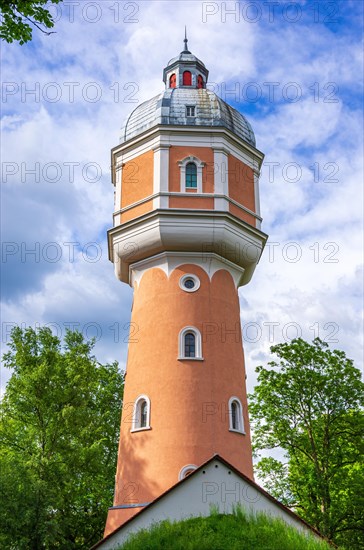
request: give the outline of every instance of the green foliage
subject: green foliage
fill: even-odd
[[[44,6],[47,4],[58,4],[64,0],[0,0],[1,25],[0,26],[0,38],[10,43],[16,40],[22,45],[32,39],[32,26],[36,27],[45,34],[53,33],[45,30],[53,28],[54,24],[51,14]]]
[[[248,516],[241,507],[237,507],[232,515],[225,515],[213,513],[208,517],[195,518],[173,523],[165,521],[154,526],[149,530],[144,530],[135,534],[118,549],[127,550],[239,550],[244,549],[254,550],[328,550],[332,548],[325,542],[310,536],[307,536],[288,526],[282,521],[270,518],[262,514]]]
[[[101,366],[92,355],[93,342],[85,342],[81,333],[68,331],[62,348],[60,340],[47,328],[41,328],[37,332],[30,328],[22,330],[18,327],[13,330],[8,353],[4,355],[4,365],[14,370],[0,405],[0,492],[2,504],[0,510],[0,547],[19,550],[40,549],[69,549],[87,548],[102,537],[107,509],[113,498],[113,484],[117,453],[117,442],[123,387],[123,378],[116,363]]]
[[[258,384],[250,398],[250,413],[254,430],[254,452],[266,449],[280,448],[285,450],[285,463],[272,458],[262,458],[258,465],[258,471],[268,491],[285,504],[295,509],[305,519],[329,538],[352,549],[364,547],[364,501],[359,487],[364,485],[364,449],[363,445],[364,417],[362,408],[364,396],[364,386],[360,378],[360,372],[342,351],[329,349],[327,344],[317,339],[311,344],[297,338],[291,342],[272,346],[271,351],[279,356],[279,362],[271,361],[268,368],[258,367]]]

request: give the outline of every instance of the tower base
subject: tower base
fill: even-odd
[[[109,508],[107,518],[104,534],[104,538],[114,531],[119,528],[130,519],[135,515],[141,511],[147,505],[143,505],[139,506],[133,506],[125,507],[117,506]]]

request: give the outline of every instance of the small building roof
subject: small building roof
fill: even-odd
[[[273,497],[257,484],[238,470],[219,455],[214,455],[189,475],[174,485],[103,539],[94,545],[91,550],[114,550],[124,543],[131,534],[166,519],[177,521],[193,517],[206,516],[210,515],[211,505],[217,505],[221,513],[232,513],[233,507],[239,504],[252,513],[264,513],[280,519],[299,530],[318,538],[323,539],[321,534],[296,514]]]

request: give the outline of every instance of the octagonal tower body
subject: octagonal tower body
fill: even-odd
[[[137,107],[128,118],[119,145],[112,150],[113,180],[115,187],[114,227],[108,232],[110,258],[114,262],[116,277],[134,287],[134,292],[114,501],[108,515],[105,536],[215,454],[219,454],[247,476],[253,478],[252,457],[246,394],[244,358],[241,336],[238,287],[249,282],[260,257],[267,237],[261,230],[258,181],[263,155],[256,147],[253,130],[244,116],[206,88],[208,72],[204,64],[189,51],[185,40],[185,49],[164,68],[165,91]]]

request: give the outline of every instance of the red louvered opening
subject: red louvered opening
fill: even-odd
[[[192,84],[192,75],[190,71],[184,71],[183,76],[183,85],[187,86],[191,86]]]

